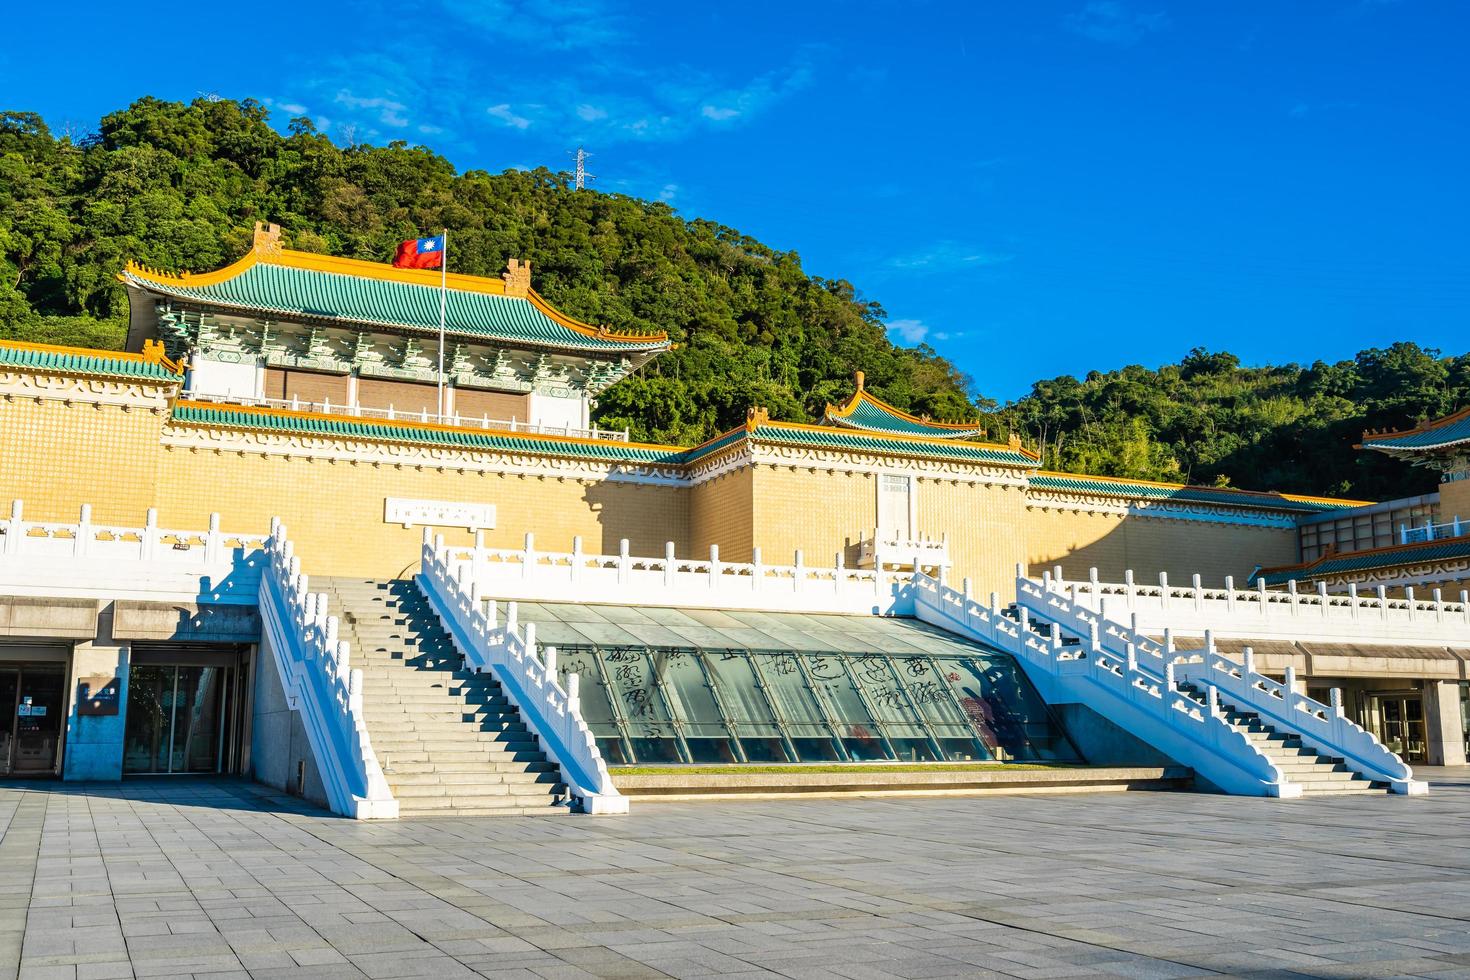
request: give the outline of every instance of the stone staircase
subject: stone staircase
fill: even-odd
[[[1304,795],[1368,793],[1386,793],[1387,784],[1373,782],[1344,764],[1343,760],[1324,756],[1304,744],[1296,733],[1282,731],[1263,722],[1257,713],[1236,708],[1222,701],[1218,702],[1222,717],[1230,726],[1241,732],[1281,770],[1286,779],[1301,786]],[[1191,683],[1180,683],[1179,690],[1203,707],[1207,706],[1207,693]]]
[[[1256,712],[1240,709],[1220,699],[1219,704],[1222,719],[1242,734],[1278,768],[1286,780],[1301,787],[1303,795],[1380,794],[1388,792],[1388,784],[1372,781],[1345,764],[1344,760],[1322,755],[1303,743],[1298,733],[1282,730],[1264,722]],[[1039,621],[1033,618],[1028,620],[1027,627],[1036,636],[1048,640],[1059,631],[1065,649],[1081,650],[1082,639],[1066,632],[1059,624]],[[1179,682],[1176,689],[1207,711],[1208,697],[1203,689],[1188,682]],[[1012,605],[1003,610],[1005,617],[1018,624],[1022,621],[1018,605]]]
[[[339,637],[350,642],[352,665],[364,671],[363,707],[372,745],[403,816],[556,815],[569,813],[567,794],[556,764],[548,759],[492,675],[467,672],[451,641],[413,581],[313,577],[312,588],[328,595],[329,613],[339,617]]]

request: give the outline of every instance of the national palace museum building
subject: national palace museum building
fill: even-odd
[[[220,271],[180,275],[131,264],[119,272],[132,308],[126,352],[0,344],[0,657],[0,775],[107,781],[159,774],[239,774],[350,815],[621,813],[662,797],[1164,786],[1269,796],[1425,791],[1412,767],[1465,764],[1470,641],[1470,409],[1404,432],[1365,433],[1360,447],[1441,472],[1439,492],[1381,503],[1048,472],[1018,438],[996,443],[974,425],[915,417],[884,402],[856,375],[850,396],[813,424],[779,421],[753,405],[744,424],[698,446],[645,445],[592,422],[597,396],[671,347],[667,336],[580,323],[536,293],[529,264],[512,259],[499,279],[411,269],[286,250],[276,226],[257,226],[252,251]]]

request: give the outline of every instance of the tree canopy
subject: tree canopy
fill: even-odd
[[[1447,357],[1405,341],[1334,364],[1243,367],[1233,354],[1196,349],[1179,364],[1039,380],[1028,395],[1003,408],[980,396],[953,364],[928,347],[903,348],[888,340],[883,309],[845,280],[809,276],[796,253],[778,251],[715,221],[682,218],[667,204],[571,187],[569,176],[548,171],[460,172],[430,148],[403,144],[337,146],[304,118],[290,120],[285,136],[270,127],[266,107],[252,101],[199,99],[187,104],[144,98],[103,118],[95,134],[56,136],[34,112],[0,112],[0,337],[105,348],[121,346],[126,331],[127,299],[115,276],[130,258],[163,269],[202,271],[222,267],[247,251],[255,221],[277,221],[292,248],[385,262],[400,240],[448,228],[454,272],[498,276],[509,256],[531,260],[537,290],[572,316],[625,329],[666,330],[679,346],[602,395],[596,417],[602,426],[629,427],[637,439],[693,444],[738,424],[752,405],[765,406],[776,419],[811,420],[851,391],[852,371],[864,370],[873,393],[907,411],[942,420],[984,419],[996,438],[1015,430],[1057,470],[1378,498],[1433,489],[1433,475],[1351,447],[1365,427],[1406,426],[1470,402],[1470,355]]]

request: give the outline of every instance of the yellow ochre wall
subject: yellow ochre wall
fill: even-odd
[[[1160,570],[1168,573],[1172,583],[1187,584],[1197,572],[1206,586],[1222,586],[1225,575],[1234,575],[1236,587],[1244,587],[1254,567],[1292,564],[1298,560],[1298,537],[1295,528],[1273,528],[1036,508],[1025,510],[1026,559],[1031,575],[1038,575],[1058,564],[1067,578],[1086,578],[1090,567],[1097,566],[1102,581],[1122,581],[1125,571],[1132,568],[1138,581],[1154,583]]]
[[[1470,522],[1470,479],[1461,479],[1442,483],[1438,489],[1439,495],[1438,522],[1449,523],[1457,517],[1463,522]]]
[[[0,503],[8,510],[10,500],[22,500],[25,519],[41,521],[76,521],[82,504],[93,504],[92,521],[97,524],[141,526],[156,495],[163,414],[141,407],[18,398],[0,400]]]
[[[858,542],[873,533],[877,510],[875,474],[833,470],[799,470],[778,466],[760,465],[753,468],[753,544],[761,548],[764,563],[774,565],[791,564],[796,550],[802,550],[804,564],[810,567],[831,567],[840,549],[849,568],[856,566]]]
[[[849,565],[857,563],[857,545],[876,525],[875,473],[759,464],[689,487],[326,460],[301,447],[291,457],[163,446],[163,410],[93,404],[82,396],[69,401],[0,397],[0,505],[19,497],[30,520],[72,521],[82,503],[92,503],[94,523],[140,526],[149,507],[157,507],[163,528],[203,529],[210,512],[219,512],[227,532],[263,532],[274,515],[286,521],[307,569],[315,574],[395,575],[416,561],[423,530],[383,523],[385,496],[495,504],[498,526],[485,535],[491,547],[521,547],[526,530],[534,532],[539,550],[570,550],[573,535],[581,535],[587,552],[614,553],[625,536],[634,555],[660,555],[670,539],[682,556],[704,557],[713,542],[727,561],[747,561],[756,545],[770,565],[788,563],[798,548],[809,566],[829,565],[840,549]],[[1143,580],[1152,580],[1162,568],[1181,584],[1197,571],[1212,585],[1231,573],[1242,584],[1255,565],[1291,564],[1298,559],[1296,530],[1109,515],[1030,507],[1022,488],[917,477],[918,529],[933,538],[948,534],[954,581],[970,577],[977,591],[1010,594],[1014,563],[1022,560],[1034,575],[1060,562],[1069,577],[1082,577],[1093,564],[1105,579],[1118,580],[1129,567]],[[444,530],[452,543],[468,542],[468,531]]]
[[[711,545],[719,545],[721,560],[746,563],[752,559],[753,532],[753,469],[745,467],[721,475],[692,487],[689,492],[689,557],[706,558]]]

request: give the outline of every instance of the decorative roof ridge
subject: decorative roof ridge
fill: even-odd
[[[145,341],[141,352],[132,352],[39,343],[4,339],[0,339],[0,348],[50,355],[91,358],[104,361],[108,360],[143,365],[155,365],[163,371],[181,377],[184,373],[183,365],[167,357],[162,343],[156,340]],[[65,373],[86,373],[57,368]]]
[[[537,433],[470,426],[453,426],[407,418],[389,420],[346,414],[274,408],[217,402],[203,402],[179,398],[173,407],[271,417],[327,420],[370,426],[402,428],[426,432],[445,432],[542,440],[553,443],[584,445],[613,449],[634,449],[667,453],[675,455],[686,453],[685,449],[675,446],[606,440],[552,433]]]
[[[770,419],[763,409],[754,410],[763,413],[759,421],[747,421],[747,428],[752,432],[768,427],[778,428],[783,427],[878,439],[889,439],[935,446],[965,446],[995,451],[1017,453],[1039,463],[1041,457],[1023,446],[895,432],[876,432],[865,429],[855,432],[851,429],[841,427]]]
[[[399,268],[387,263],[285,249],[279,245],[279,227],[272,224],[266,232],[258,222],[252,250],[234,262],[214,271],[196,274],[188,271],[169,273],[130,260],[118,276],[118,281],[178,288],[193,288],[220,284],[237,277],[258,264],[333,275],[373,279],[378,281],[439,289],[442,283],[453,290],[525,300],[545,316],[567,329],[598,340],[628,343],[668,343],[668,332],[615,331],[606,326],[593,326],[557,310],[529,286],[529,263],[510,258],[504,279],[457,273],[442,275],[436,270]],[[511,277],[519,284],[513,289],[506,286]]]
[[[1409,553],[1441,547],[1458,542],[1470,543],[1470,532],[1456,537],[1437,538],[1429,541],[1403,543],[1353,551],[1327,551],[1312,561],[1295,564],[1260,568],[1253,577],[1262,577],[1296,571],[1308,571],[1330,561],[1349,559],[1356,559],[1378,555],[1387,556],[1392,553]]]
[[[1259,497],[1270,499],[1283,499],[1309,503],[1320,503],[1347,506],[1364,506],[1377,502],[1284,493],[1276,491],[1263,491],[1232,487],[1211,486],[1158,481],[1145,479],[1043,470],[1037,470],[1030,476],[1090,481],[1176,490],[1191,490]]]
[[[1362,442],[1354,445],[1354,449],[1379,448],[1369,443],[1391,442],[1406,437],[1434,431],[1439,428],[1462,420],[1470,416],[1470,405],[1448,415],[1423,421],[1411,428],[1398,430],[1362,430]]]
[[[883,412],[907,422],[932,428],[953,431],[957,433],[977,433],[981,431],[978,423],[959,423],[937,422],[919,417],[903,411],[871,394],[864,386],[862,372],[857,372],[858,385],[857,389],[848,401],[841,407],[826,403],[824,417],[831,420],[843,420],[853,427],[873,431],[869,427],[848,418],[861,404],[866,403]]]

